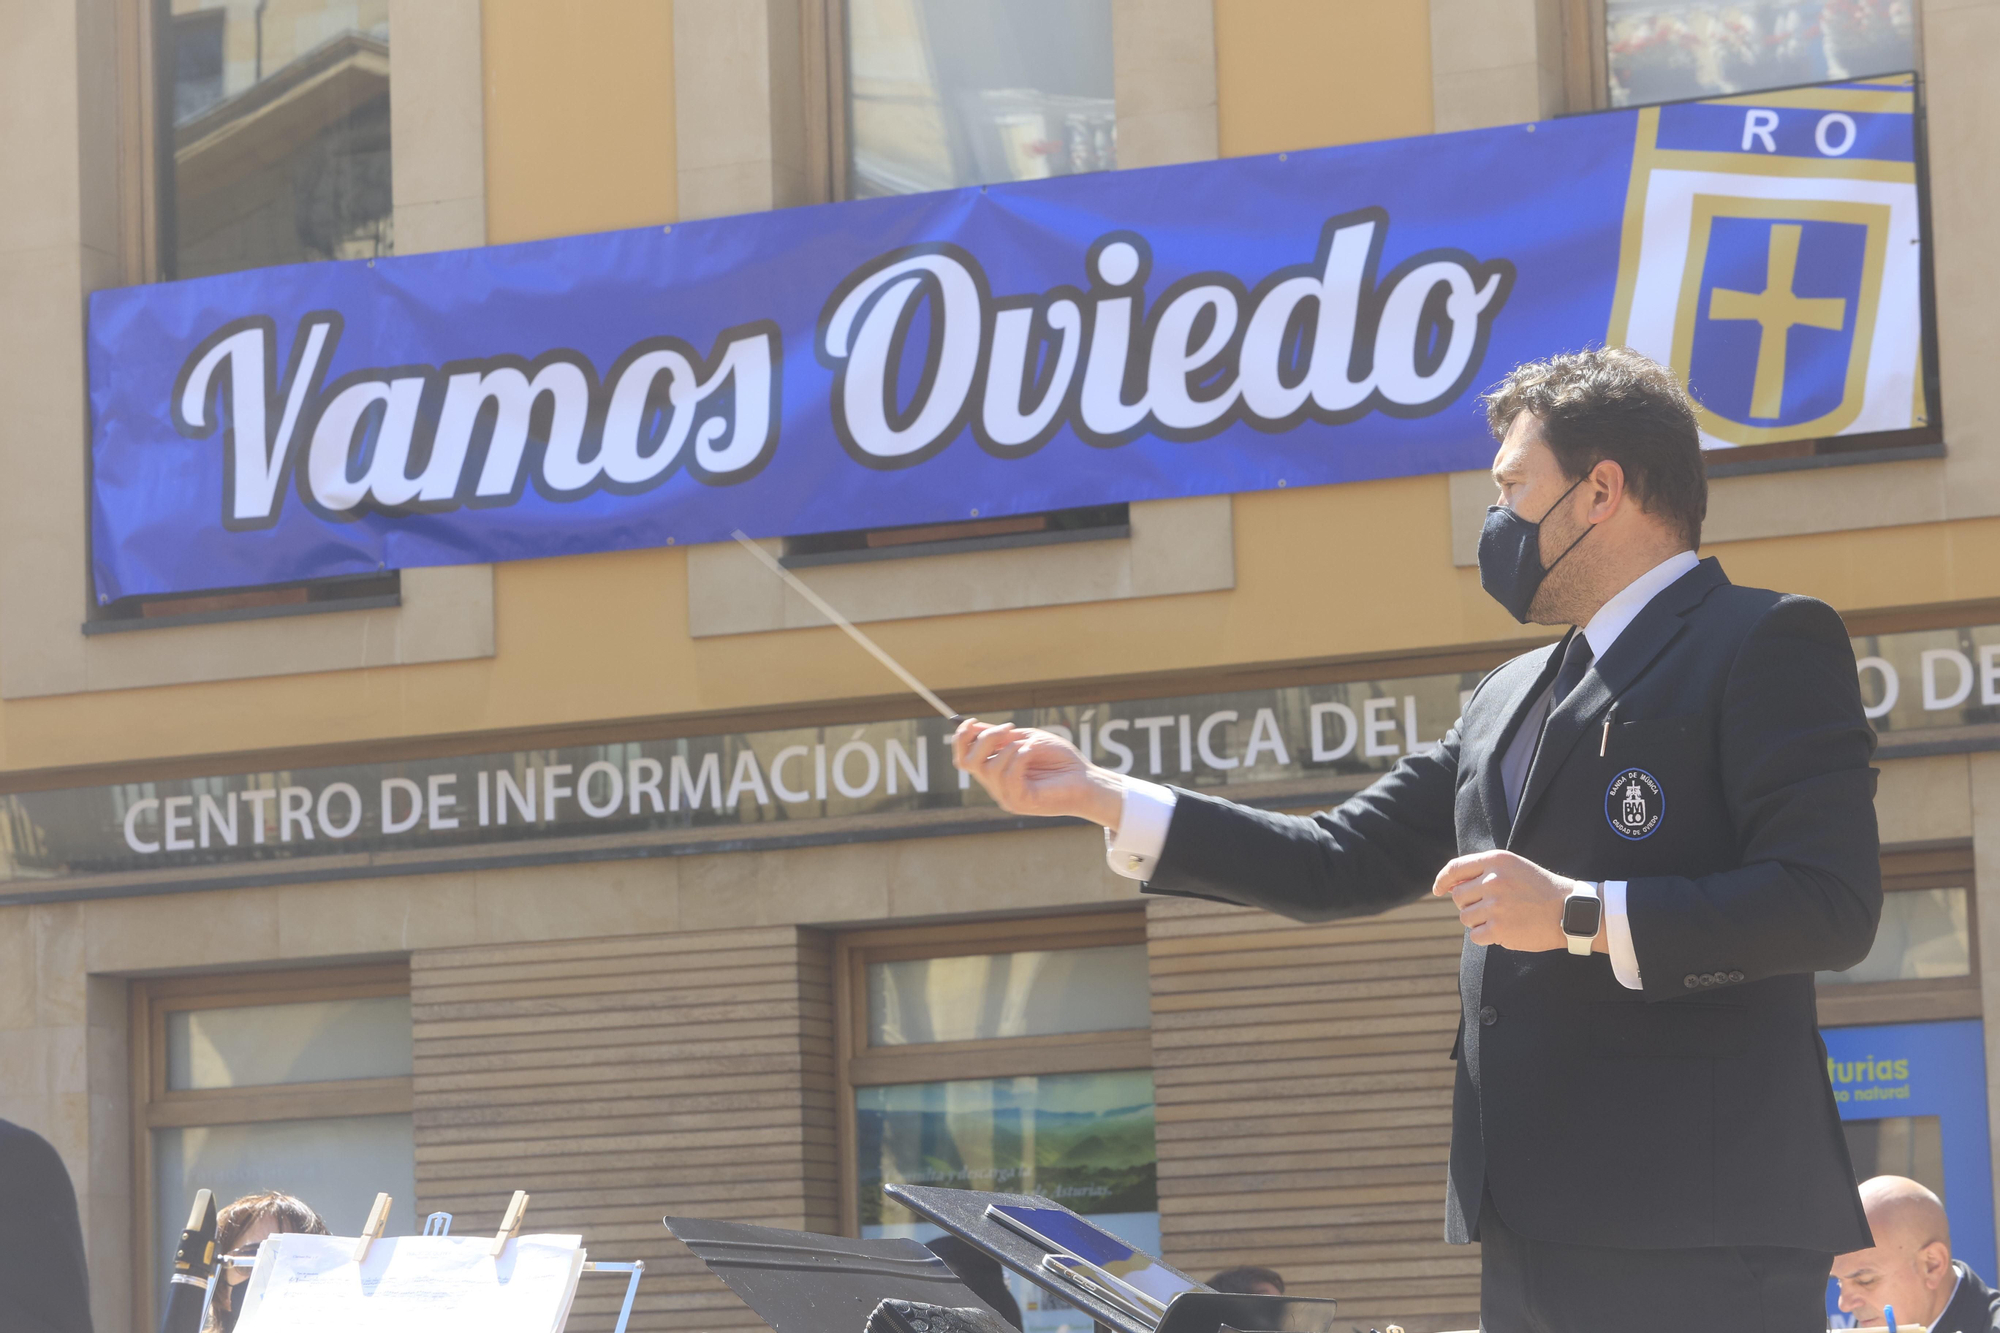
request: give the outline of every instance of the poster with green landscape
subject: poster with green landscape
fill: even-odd
[[[866,1234],[919,1220],[882,1196],[882,1185],[893,1182],[1041,1195],[1083,1214],[1153,1213],[1157,1208],[1153,1081],[1149,1070],[1106,1073],[1047,1075],[860,1088],[856,1092],[859,1216]]]

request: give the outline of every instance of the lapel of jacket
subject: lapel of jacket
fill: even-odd
[[[1684,617],[1716,587],[1728,581],[1712,556],[1656,595],[1620,635],[1603,659],[1595,661],[1579,683],[1550,715],[1505,844],[1509,846],[1575,746],[1613,701],[1658,657],[1685,626]]]
[[[1503,775],[1505,757],[1529,709],[1548,687],[1569,641],[1568,636],[1540,651],[1543,655],[1540,665],[1533,673],[1523,672],[1513,692],[1498,705],[1502,722],[1491,751],[1487,756],[1480,773],[1480,795],[1495,847],[1506,847],[1511,836],[1512,818],[1506,798]]]

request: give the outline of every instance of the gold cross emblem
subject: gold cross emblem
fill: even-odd
[[[1755,293],[1717,288],[1712,291],[1708,318],[1720,321],[1749,320],[1759,322],[1761,329],[1749,416],[1757,418],[1780,417],[1785,374],[1787,335],[1797,325],[1838,331],[1845,324],[1845,298],[1802,298],[1792,291],[1802,231],[1801,224],[1776,224],[1771,227],[1765,290]]]

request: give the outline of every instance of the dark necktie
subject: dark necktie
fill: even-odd
[[[1593,662],[1594,655],[1586,636],[1579,630],[1573,634],[1553,684],[1550,711],[1554,711],[1581,680]]]

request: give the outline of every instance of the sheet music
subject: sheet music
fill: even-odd
[[[237,1333],[449,1333],[562,1333],[585,1258],[580,1235],[524,1235],[509,1243],[499,1260],[490,1256],[491,1237],[408,1236],[375,1240],[364,1263],[353,1262],[356,1239],[287,1233],[264,1240],[249,1284]]]

